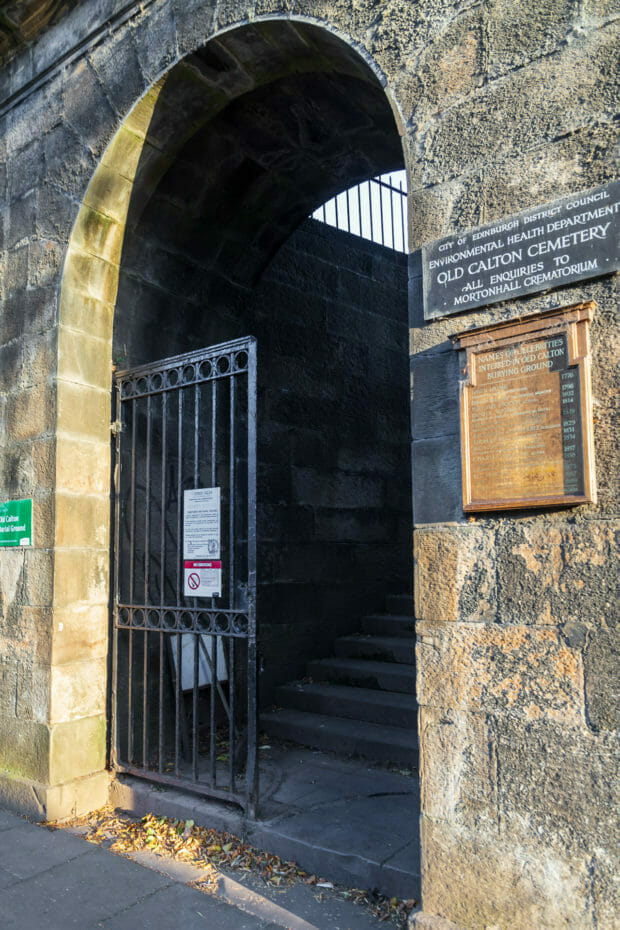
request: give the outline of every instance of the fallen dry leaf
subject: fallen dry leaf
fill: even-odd
[[[110,805],[83,817],[48,825],[54,829],[86,827],[84,838],[95,845],[108,844],[111,851],[123,855],[146,849],[159,855],[191,863],[204,874],[191,885],[206,893],[216,893],[220,868],[226,868],[254,873],[272,887],[285,889],[298,880],[321,889],[316,898],[324,901],[327,892],[367,908],[381,921],[391,920],[399,930],[405,930],[408,915],[417,903],[414,899],[403,901],[396,898],[388,898],[374,891],[340,887],[315,875],[309,875],[294,862],[285,861],[276,856],[257,849],[231,834],[195,824],[193,820],[179,821],[150,813],[137,821],[127,816],[121,816]]]

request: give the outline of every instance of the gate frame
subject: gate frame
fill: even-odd
[[[257,501],[257,341],[252,335],[116,372],[114,376],[115,410],[112,491],[113,498],[111,627],[112,645],[111,724],[109,735],[109,757],[112,770],[195,793],[207,798],[213,798],[239,804],[252,819],[256,819],[259,794],[258,748],[257,551],[256,515]],[[118,673],[118,630],[130,628],[120,623],[120,610],[146,609],[160,611],[179,610],[181,605],[120,604],[120,522],[121,436],[123,431],[122,404],[128,400],[182,390],[188,386],[227,379],[244,370],[220,372],[184,382],[180,376],[175,385],[166,385],[163,377],[160,389],[151,388],[146,392],[122,397],[122,383],[139,378],[148,379],[169,370],[189,365],[198,365],[206,360],[239,353],[247,352],[247,450],[248,462],[247,485],[247,609],[242,611],[228,610],[221,611],[214,608],[182,607],[183,612],[192,614],[242,614],[248,619],[246,636],[237,633],[235,637],[247,639],[247,747],[245,793],[234,791],[234,778],[229,791],[186,778],[125,764],[119,758],[117,725]],[[230,764],[234,765],[234,739],[229,748]],[[183,635],[180,631],[166,635]],[[149,629],[145,619],[144,633]],[[217,648],[214,665],[217,670]]]

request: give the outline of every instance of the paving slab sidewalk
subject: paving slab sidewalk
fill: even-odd
[[[378,930],[386,926],[365,909],[346,901],[318,895],[312,887],[298,884],[277,895],[272,892],[270,896],[223,873],[215,894],[204,894],[188,884],[200,880],[201,872],[194,867],[143,852],[130,859],[93,845],[72,833],[34,824],[8,811],[0,809],[0,927],[4,930],[64,930],[68,928],[118,930],[129,927],[145,930],[273,930],[284,928],[291,930]]]

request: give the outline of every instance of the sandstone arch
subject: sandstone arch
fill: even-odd
[[[187,246],[194,227],[180,218],[190,215],[203,228],[217,224],[212,260],[221,273],[247,286],[299,222],[320,203],[349,184],[399,166],[404,154],[378,68],[373,71],[353,44],[307,21],[267,19],[224,31],[171,67],[134,105],[107,146],[85,192],[69,241],[60,292],[58,336],[56,534],[54,613],[64,632],[86,624],[94,641],[105,643],[109,589],[109,414],[113,325],[126,232],[137,228],[164,176],[170,189],[182,191],[175,215]],[[88,674],[94,684],[91,714],[79,723],[92,750],[92,769],[102,762],[105,660],[102,648],[94,664],[75,663],[76,677]],[[213,172],[202,169],[213,152],[213,139],[221,137],[229,144]],[[228,121],[218,137],[212,126]],[[197,183],[184,186],[188,170]],[[67,574],[74,579],[67,589]]]

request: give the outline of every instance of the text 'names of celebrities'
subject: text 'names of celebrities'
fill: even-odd
[[[620,267],[619,237],[620,223],[620,182],[612,182],[606,186],[569,197],[480,228],[460,236],[447,237],[422,249],[425,318],[439,317],[612,272]]]

